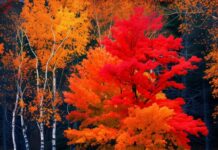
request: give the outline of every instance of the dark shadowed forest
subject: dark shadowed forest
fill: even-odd
[[[0,0],[0,150],[150,150],[218,150],[218,51],[217,47],[218,27],[218,16],[217,11],[218,4],[216,0]]]

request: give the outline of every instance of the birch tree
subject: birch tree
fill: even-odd
[[[75,0],[71,1],[62,1],[54,0],[47,2],[44,0],[30,2],[26,1],[25,0],[23,10],[21,15],[24,20],[22,26],[28,40],[29,46],[31,47],[31,51],[34,55],[37,61],[35,67],[36,65],[36,78],[37,93],[36,100],[32,103],[30,108],[32,108],[30,111],[37,115],[36,120],[37,120],[40,133],[41,149],[42,150],[44,149],[44,124],[49,125],[52,121],[52,149],[55,150],[56,148],[56,130],[57,122],[60,121],[60,116],[58,113],[58,104],[59,99],[57,97],[58,94],[56,88],[56,73],[57,69],[63,69],[68,61],[70,61],[72,55],[76,55],[80,56],[86,52],[85,46],[87,45],[89,36],[89,27],[88,13],[86,9],[87,3],[84,1]],[[39,112],[33,110],[38,107]],[[52,92],[48,91],[52,88]]]

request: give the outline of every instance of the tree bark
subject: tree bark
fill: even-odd
[[[21,121],[22,131],[24,139],[25,145],[26,150],[29,150],[29,143],[26,132],[27,130],[27,128],[24,122],[23,113],[23,108],[21,108],[21,113],[20,117]]]
[[[39,125],[40,137],[40,150],[44,150],[44,125],[42,121]]]
[[[56,127],[57,123],[55,119],[54,118],[52,129],[52,150],[56,150]]]
[[[18,103],[19,96],[19,92],[17,89],[16,99],[15,104],[12,115],[12,135],[13,149],[16,150],[17,150],[16,143],[15,132],[16,118],[16,114]]]
[[[53,105],[53,114],[54,114],[53,118],[52,133],[52,150],[56,150],[56,128],[57,122],[55,116],[56,111],[55,113],[56,106]],[[57,69],[54,68],[53,72],[52,76],[53,74],[53,85],[52,83],[53,89],[53,103],[56,99],[56,77],[55,70]]]
[[[26,128],[23,117],[23,114],[21,114],[21,121],[22,131],[24,139],[25,145],[26,150],[29,150],[29,144],[26,132],[27,129]]]

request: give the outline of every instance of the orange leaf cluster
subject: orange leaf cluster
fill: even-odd
[[[135,148],[139,147],[151,149],[165,149],[167,142],[167,141],[172,140],[169,133],[171,128],[168,123],[168,122],[172,117],[174,113],[174,111],[173,110],[166,107],[160,107],[156,104],[154,102],[154,104],[146,108],[142,109],[138,107],[134,108],[135,107],[129,108],[129,116],[123,120],[123,124],[119,134],[117,138],[117,143],[115,147],[115,149],[120,150],[127,149],[131,147],[135,147],[132,145],[138,145]]]
[[[20,107],[23,108],[26,106],[25,101],[24,103],[23,99],[20,99],[19,104]]]
[[[113,84],[107,83],[105,82],[99,72],[103,65],[107,63],[111,63],[114,64],[119,61],[118,59],[113,57],[103,49],[96,49],[90,51],[87,56],[88,59],[84,60],[81,65],[79,65],[74,69],[79,72],[78,73],[78,74],[72,76],[69,80],[70,84],[69,86],[72,91],[73,92],[66,92],[64,93],[65,97],[65,102],[66,102],[77,107],[78,111],[74,112],[79,114],[74,116],[77,118],[73,118],[69,117],[73,121],[81,120],[82,119],[86,119],[88,123],[89,122],[91,121],[91,117],[85,117],[88,116],[95,116],[100,114],[104,111],[102,107],[105,100],[109,99],[114,95],[120,91],[120,89]]]
[[[99,126],[99,127],[92,129],[90,129],[86,128],[80,131],[73,129],[69,129],[65,131],[65,134],[68,139],[70,139],[70,142],[67,144],[84,144],[91,145],[106,144],[107,142],[112,140],[115,139],[117,133],[115,129],[106,127],[102,125]]]

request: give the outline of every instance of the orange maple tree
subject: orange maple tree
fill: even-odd
[[[66,117],[72,121],[80,121],[80,126],[76,129],[69,129],[65,131],[65,135],[69,140],[69,144],[77,144],[79,149],[90,146],[92,147],[122,150],[123,149],[171,149],[176,148],[189,149],[189,144],[188,133],[196,136],[200,133],[207,135],[207,129],[204,123],[200,119],[196,120],[191,116],[185,114],[181,107],[186,102],[181,98],[171,99],[162,92],[170,87],[179,89],[183,89],[184,85],[173,80],[173,77],[177,75],[186,75],[189,70],[197,69],[197,66],[193,64],[201,60],[194,56],[187,60],[178,54],[179,51],[182,47],[180,38],[174,38],[173,36],[165,37],[162,35],[153,36],[154,32],[159,31],[162,27],[162,18],[154,15],[148,16],[144,16],[143,9],[138,8],[132,16],[127,20],[116,21],[112,29],[112,39],[105,38],[103,42],[106,50],[96,50],[89,53],[87,59],[82,62],[77,68],[78,74],[73,76],[69,79],[71,92],[65,92],[65,102],[74,106],[76,108]],[[101,61],[98,60],[101,55]]]

